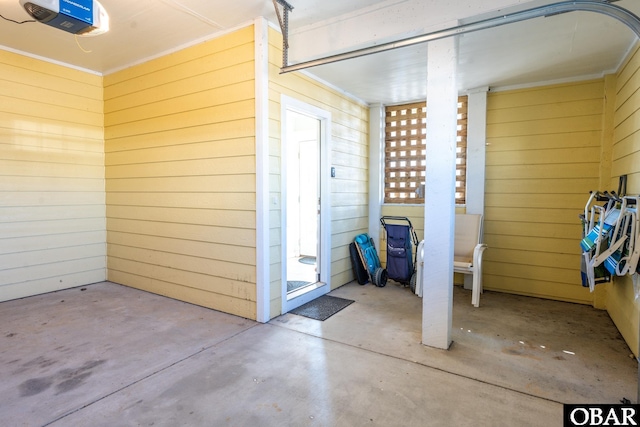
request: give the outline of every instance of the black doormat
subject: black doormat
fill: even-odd
[[[355,301],[332,296],[324,295],[297,308],[289,312],[291,313],[314,319],[323,321],[335,314]]]

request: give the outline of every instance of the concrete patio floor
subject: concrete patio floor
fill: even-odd
[[[618,403],[623,397],[635,402],[637,387],[637,363],[606,313],[584,306],[490,292],[483,294],[479,310],[470,305],[470,291],[454,288],[453,345],[447,352],[420,345],[420,299],[392,283],[383,288],[350,283],[330,294],[356,301],[324,322],[287,314],[262,324],[103,281],[102,283],[0,304],[0,410],[3,426],[440,426],[445,425],[476,426],[562,426],[562,403]]]

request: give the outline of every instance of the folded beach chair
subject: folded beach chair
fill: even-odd
[[[612,275],[623,276],[629,273],[632,274],[636,271],[640,249],[638,246],[639,232],[640,225],[637,210],[638,197],[631,197],[625,196],[622,201],[620,226],[614,230],[615,234],[612,239],[615,242],[623,238],[623,244],[604,261],[604,266]]]
[[[597,282],[598,273],[602,271],[603,266],[607,274],[621,276],[626,274],[630,271],[634,271],[637,266],[637,259],[635,255],[637,242],[638,222],[637,209],[638,197],[626,197],[619,198],[614,195],[616,202],[605,214],[606,207],[593,206],[592,211],[600,211],[598,222],[581,241],[583,252],[582,270],[583,274],[583,286],[586,278],[586,283],[592,292]]]
[[[607,211],[604,207],[595,206],[591,209],[599,214],[600,221],[593,226],[579,244],[584,252],[591,251],[599,245],[603,240],[607,238],[613,227],[614,228],[618,221],[620,216],[620,209],[613,208]]]

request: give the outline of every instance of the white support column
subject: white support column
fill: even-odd
[[[451,343],[453,292],[453,253],[455,210],[455,185],[457,114],[457,100],[458,96],[456,83],[457,41],[454,37],[428,43],[427,106],[426,170],[425,223],[424,274],[422,278],[423,292],[422,344],[447,350]]]
[[[256,321],[265,323],[270,320],[270,275],[269,242],[269,145],[268,94],[268,24],[264,18],[256,18],[254,22],[255,40],[255,97],[256,119],[256,288]]]
[[[488,87],[473,89],[468,92],[467,156],[466,179],[466,213],[471,214],[479,214],[484,215],[485,185],[486,134],[487,104],[487,97]],[[472,290],[473,286],[473,276],[464,274],[464,289]]]
[[[484,214],[485,180],[486,138],[487,104],[487,97],[488,87],[484,87],[468,91],[468,104],[467,169],[466,173],[467,181],[466,213],[473,214]]]
[[[370,109],[369,130],[370,139],[369,142],[369,218],[368,233],[378,246],[380,239],[380,225],[381,209],[383,201],[384,178],[384,167],[383,163],[384,159],[384,106],[380,104],[373,104]],[[378,251],[381,249],[376,245]]]

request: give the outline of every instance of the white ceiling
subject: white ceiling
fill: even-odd
[[[18,24],[0,19],[0,45],[10,50],[27,53],[102,74],[107,74],[247,24],[260,15],[276,24],[277,20],[272,0],[100,0],[110,16],[111,31],[96,37],[77,37],[39,23]],[[459,36],[458,84],[461,91],[487,86],[494,87],[517,86],[603,75],[616,69],[637,38],[630,30],[612,18],[589,12],[574,12],[532,20]],[[458,0],[454,2],[446,0],[287,0],[294,8],[290,15],[291,53],[300,52],[319,56],[457,25],[453,18],[470,21],[511,11],[555,2],[551,0]],[[427,46],[421,45],[308,69],[311,73],[367,102],[397,103],[425,98]],[[19,21],[30,19],[16,0],[0,0],[0,14],[7,18]],[[621,0],[615,4],[640,15],[640,0]]]

